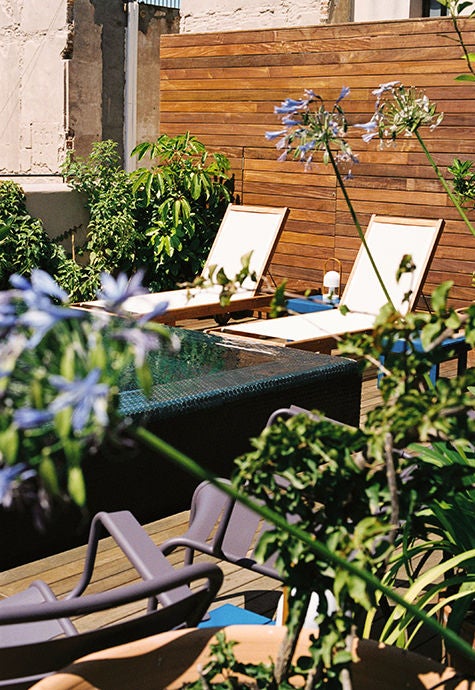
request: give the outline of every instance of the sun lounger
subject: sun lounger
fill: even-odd
[[[338,337],[348,333],[370,330],[380,309],[388,302],[369,259],[366,250],[362,244],[357,256],[341,299],[341,304],[346,306],[351,312],[345,315],[337,309],[293,316],[262,320],[222,328],[227,334],[254,338],[267,338],[284,345],[323,352],[330,352]],[[412,310],[418,299],[444,224],[442,220],[385,217],[373,215],[365,235],[366,241],[382,276],[395,307],[403,312]],[[398,283],[396,273],[404,255],[410,255],[415,265],[414,272],[404,274]]]
[[[246,279],[241,288],[231,298],[231,303],[225,307],[220,306],[219,298],[221,290],[219,286],[195,290],[191,296],[187,288],[147,294],[129,298],[123,305],[125,311],[137,317],[150,313],[160,302],[168,302],[167,312],[155,320],[171,324],[178,320],[213,316],[221,314],[258,309],[269,305],[272,294],[259,294],[265,273],[269,265],[289,211],[285,206],[281,208],[253,206],[241,206],[230,204],[226,212],[201,274],[207,280],[211,267],[223,268],[228,278],[233,279],[242,267],[241,258],[252,251],[250,270],[256,272],[257,282]],[[101,301],[78,304],[81,308],[101,308]]]

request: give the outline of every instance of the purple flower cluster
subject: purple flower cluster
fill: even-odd
[[[146,322],[167,309],[164,302],[140,320],[124,319],[123,305],[128,298],[148,292],[142,284],[143,272],[138,273],[129,280],[124,274],[115,278],[104,273],[99,298],[103,300],[104,312],[94,313],[68,306],[66,294],[48,274],[40,270],[34,270],[30,279],[17,275],[11,277],[12,289],[0,293],[0,401],[3,405],[3,431],[7,428],[13,439],[8,448],[5,433],[0,444],[0,504],[6,505],[11,499],[13,487],[17,495],[24,483],[27,492],[27,482],[34,474],[41,485],[39,467],[46,456],[50,459],[63,448],[63,460],[75,468],[85,447],[100,441],[118,402],[119,381],[124,367],[135,366],[137,372],[146,366],[147,353],[160,348],[167,333],[165,329]],[[22,437],[28,437],[28,458],[23,462]]]

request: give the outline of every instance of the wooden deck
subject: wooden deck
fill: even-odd
[[[0,573],[0,597],[6,597],[25,588],[33,579],[40,578],[47,582],[58,596],[62,596],[71,590],[77,581],[84,561],[85,547],[80,547]],[[246,570],[223,563],[222,568],[225,575],[224,584],[214,606],[230,603],[272,617],[280,592],[279,583]],[[133,582],[136,578],[134,570],[111,539],[104,539],[101,543],[94,580],[88,591],[99,591],[106,587],[115,587]],[[146,526],[146,530],[158,545],[168,538],[185,532],[189,513],[185,511],[175,515],[158,520]],[[89,615],[77,621],[78,628],[82,630],[92,626],[106,625],[132,614],[141,604],[134,604],[110,613]],[[363,383],[362,418],[380,399],[375,376],[367,376]],[[455,362],[450,362],[443,365],[442,375],[448,375],[455,370]],[[180,562],[182,555],[178,550],[172,557],[175,564]],[[475,357],[471,356],[470,363],[473,367]]]

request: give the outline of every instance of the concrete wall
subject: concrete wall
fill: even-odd
[[[207,0],[181,0],[181,32],[211,32],[250,29],[308,26],[329,23],[376,21],[422,17],[422,0],[240,0],[222,0],[218,3],[211,3]]]
[[[70,124],[74,150],[81,156],[87,156],[94,142],[109,139],[119,142],[119,153],[123,156],[124,98],[125,76],[125,34],[127,26],[127,14],[120,0],[74,0],[74,48],[71,61],[69,78],[70,90]],[[163,9],[154,6],[140,5],[139,17],[137,71],[137,143],[149,139],[155,139],[158,135],[159,112],[160,36],[165,33],[177,33],[179,29],[179,10]]]
[[[181,18],[180,31],[185,33],[194,32],[209,32],[252,29],[313,25],[328,22],[335,0],[239,0],[220,0],[216,4],[207,0],[181,0]]]
[[[89,222],[89,214],[85,205],[86,200],[83,196],[66,185],[62,183],[53,184],[50,182],[46,184],[27,182],[21,185],[25,191],[27,211],[34,217],[42,220],[43,226],[49,237],[55,238],[69,230],[74,229],[76,237],[76,245],[82,244],[85,240],[87,226]],[[67,250],[71,251],[71,240],[68,238],[62,242]]]
[[[124,42],[126,22],[126,14],[123,9],[123,5],[116,0],[74,0],[74,42],[69,74],[69,102],[70,128],[73,141],[72,146],[79,155],[86,156],[90,151],[93,142],[112,138],[119,143],[119,149],[122,154],[123,136],[124,91]]]
[[[402,19],[422,16],[422,0],[394,0],[383,2],[380,0],[353,0],[354,4],[353,21],[359,22],[370,21],[381,21],[393,19]]]
[[[64,63],[62,53],[67,44],[69,32],[67,20],[67,0],[0,0],[0,91],[2,95],[0,110],[0,175],[8,172],[35,175],[48,175],[57,173],[65,142],[64,119]]]
[[[47,178],[60,179],[60,167],[68,148],[74,148],[80,155],[88,156],[93,142],[108,139],[117,141],[122,154],[124,118],[124,45],[127,17],[122,0],[0,0],[0,175],[37,176],[43,183]],[[162,9],[141,4],[138,43],[137,142],[157,138],[158,126],[160,37],[162,33],[177,33],[179,29],[179,10]]]
[[[179,11],[151,6],[141,5],[139,16],[138,51],[137,90],[137,143],[155,140],[159,134],[160,67],[160,36],[167,34],[179,33],[180,25]]]

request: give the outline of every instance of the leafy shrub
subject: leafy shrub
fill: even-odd
[[[78,248],[78,254],[87,257],[87,265],[74,268],[71,283],[67,287],[69,292],[76,295],[76,299],[89,299],[93,298],[100,283],[100,274],[105,271],[113,274],[122,271],[130,273],[136,269],[136,254],[137,236],[134,213],[135,201],[129,176],[121,167],[116,143],[109,140],[93,144],[92,151],[88,158],[75,157],[74,153],[69,153],[61,170],[71,187],[77,191],[85,194],[87,200],[86,204],[90,215],[86,240],[83,246]]]
[[[136,147],[133,153],[141,160],[147,154],[152,162],[151,169],[141,168],[132,174],[133,186],[136,196],[138,225],[148,240],[146,247],[149,264],[148,280],[153,290],[173,289],[179,283],[192,280],[200,271],[218,229],[226,207],[231,199],[231,181],[229,177],[229,162],[224,155],[217,153],[210,155],[203,144],[188,133],[174,137],[163,134],[153,143],[146,142]]]
[[[143,168],[130,175],[121,168],[116,143],[110,140],[95,143],[89,157],[85,159],[69,154],[62,170],[71,187],[86,196],[90,217],[86,241],[77,253],[85,258],[85,266],[65,265],[65,269],[58,277],[60,284],[76,300],[92,299],[99,285],[101,272],[116,274],[120,271],[129,275],[142,268],[145,273],[144,283],[153,291],[176,288],[178,283],[192,279],[201,269],[231,196],[228,186],[227,172],[230,164],[222,154],[208,155],[203,144],[188,134],[173,138],[163,135],[154,143],[143,143],[134,150],[140,159],[148,153],[155,164],[150,170]]]
[[[66,259],[64,250],[50,239],[44,229],[40,220],[32,217],[28,212],[26,206],[26,198],[23,190],[16,182],[8,181],[0,181],[0,289],[7,289],[10,276],[14,273],[29,276],[34,268],[41,268],[56,276],[62,262]]]

